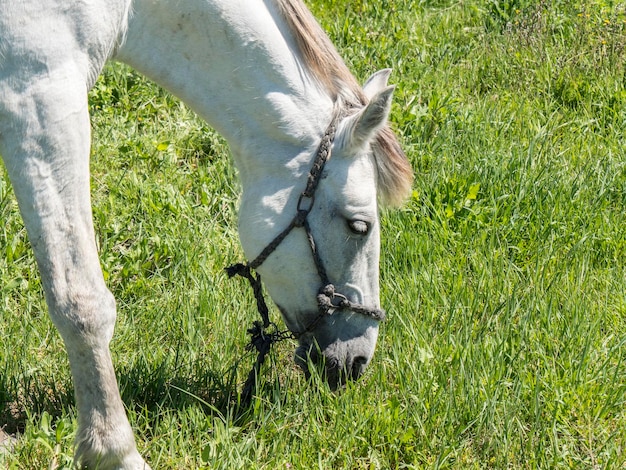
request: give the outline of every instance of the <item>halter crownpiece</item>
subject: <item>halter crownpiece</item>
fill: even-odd
[[[330,124],[324,133],[308,176],[306,188],[300,195],[297,204],[296,214],[287,227],[274,238],[251,262],[234,264],[224,269],[230,278],[239,275],[247,279],[252,287],[257,304],[257,308],[262,319],[263,323],[255,321],[252,328],[248,329],[251,339],[247,349],[257,348],[258,354],[256,362],[244,386],[241,399],[241,404],[249,404],[257,373],[273,343],[290,337],[296,339],[312,331],[325,316],[331,316],[338,310],[349,310],[382,322],[386,317],[385,311],[378,308],[372,308],[350,301],[345,295],[338,293],[329,279],[318,251],[307,218],[314,205],[316,191],[325,165],[330,157],[332,144],[334,140],[340,113],[335,113]],[[269,318],[269,311],[262,292],[262,284],[260,275],[251,273],[264,263],[294,228],[304,228],[315,265],[322,284],[317,295],[318,315],[300,332],[279,331]],[[273,332],[265,331],[271,326],[275,327]]]

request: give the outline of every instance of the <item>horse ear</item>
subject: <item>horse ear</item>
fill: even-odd
[[[375,133],[381,129],[386,123],[391,107],[391,103],[393,92],[396,86],[390,86],[384,88],[373,96],[369,103],[355,115],[351,116],[346,124],[348,142],[351,147],[361,147],[371,140]]]
[[[383,69],[376,72],[370,76],[363,86],[363,90],[368,100],[372,100],[373,97],[387,86],[388,79],[393,69],[387,68],[388,69]]]

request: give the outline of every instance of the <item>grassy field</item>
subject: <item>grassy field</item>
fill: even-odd
[[[246,326],[255,318],[254,302],[243,281],[227,279],[222,267],[242,257],[235,228],[238,185],[225,143],[181,103],[119,64],[108,67],[92,92],[94,213],[103,268],[120,310],[112,348],[121,389],[141,450],[155,469],[246,468],[268,469],[511,468],[626,468],[626,6],[620,1],[512,0],[309,0],[309,4],[359,79],[380,68],[394,67],[393,82],[398,85],[392,119],[417,174],[413,195],[404,208],[383,213],[382,301],[388,312],[373,365],[363,379],[336,394],[317,381],[312,388],[291,362],[293,344],[282,344],[272,356],[250,412],[236,417],[231,401],[254,359],[245,353]],[[48,319],[34,262],[8,181],[0,178],[0,286],[0,428],[20,436],[12,454],[0,454],[1,469],[69,468],[76,420],[69,369],[60,338]]]

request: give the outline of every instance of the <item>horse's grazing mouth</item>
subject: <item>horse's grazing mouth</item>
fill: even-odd
[[[365,356],[357,356],[351,359],[347,358],[342,365],[339,359],[327,356],[320,352],[319,347],[316,347],[315,343],[301,342],[296,349],[294,356],[294,361],[303,371],[308,380],[311,375],[311,367],[315,367],[328,384],[330,388],[334,391],[344,386],[348,380],[357,380],[363,373],[368,365],[369,361]]]

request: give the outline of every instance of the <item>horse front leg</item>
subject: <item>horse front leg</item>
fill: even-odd
[[[109,348],[116,317],[115,300],[105,285],[97,255],[90,203],[89,162],[90,133],[85,83],[61,71],[40,83],[31,83],[26,94],[22,91],[4,97],[10,106],[0,107],[0,151],[3,155],[38,264],[50,315],[64,341],[69,358],[75,391],[79,425],[76,444],[76,463],[81,467],[104,469],[149,469],[136,449],[133,434],[119,393]]]

